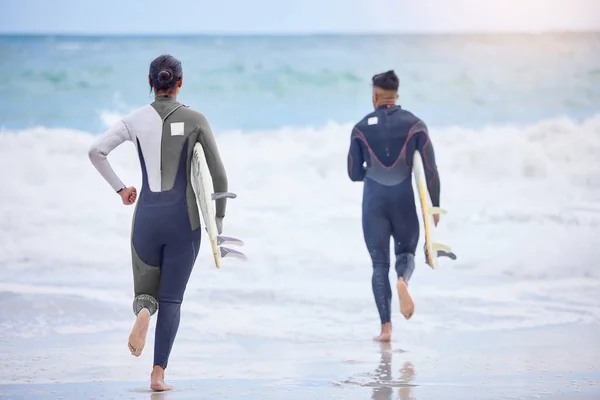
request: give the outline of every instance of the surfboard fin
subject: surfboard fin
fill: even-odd
[[[217,245],[228,244],[230,244],[240,246],[244,246],[244,242],[241,240],[236,238],[224,236],[217,236]]]
[[[230,258],[238,258],[243,260],[247,260],[247,258],[245,254],[236,250],[224,247],[220,247],[221,258],[229,257]]]
[[[454,254],[449,246],[439,243],[432,243],[432,248],[438,258],[441,257],[447,257],[453,260],[456,260],[456,255]]]
[[[220,199],[227,198],[233,199],[237,197],[237,194],[230,192],[222,192],[218,193],[215,193],[211,194],[211,196],[212,200],[216,200]]]
[[[431,215],[443,215],[447,214],[447,211],[444,209],[437,207],[430,207],[428,210],[428,214]]]

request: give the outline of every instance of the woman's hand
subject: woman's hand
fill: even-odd
[[[130,205],[134,204],[137,197],[137,191],[135,187],[126,187],[119,192],[118,193],[121,198],[124,205]]]

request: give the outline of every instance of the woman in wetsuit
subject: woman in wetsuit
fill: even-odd
[[[164,374],[180,321],[180,309],[187,283],[197,256],[201,237],[199,212],[190,180],[191,163],[193,147],[198,141],[203,146],[213,182],[215,192],[227,192],[227,177],[210,126],[203,115],[178,102],[176,98],[182,85],[183,77],[181,62],[169,55],[162,55],[150,63],[148,80],[156,101],[134,111],[120,120],[94,142],[89,150],[90,160],[97,170],[121,198],[124,205],[133,205],[137,197],[136,187],[127,187],[113,171],[107,159],[108,154],[120,144],[130,140],[136,146],[142,172],[142,186],[133,219],[131,245],[135,296],[132,307],[137,319],[130,334],[128,346],[132,355],[139,357],[143,349],[151,316],[158,311],[155,335],[154,361],[150,387],[158,392],[173,388],[164,383]],[[227,199],[218,199],[216,203],[217,230],[221,233]]]

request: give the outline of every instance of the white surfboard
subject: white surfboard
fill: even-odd
[[[216,267],[220,269],[221,263],[221,259],[225,257],[234,257],[246,259],[245,255],[239,251],[221,246],[227,243],[237,245],[243,245],[242,241],[238,239],[219,235],[217,228],[213,201],[222,198],[235,198],[238,196],[233,193],[214,193],[214,189],[212,179],[205,156],[203,148],[200,143],[196,143],[193,149],[191,167],[191,176],[192,186],[194,190],[202,219],[207,233]]]
[[[433,215],[437,214],[442,215],[448,212],[445,210],[431,205],[431,201],[427,187],[426,177],[422,159],[418,149],[414,154],[412,171],[420,203],[423,220],[426,255],[426,263],[434,270],[437,266],[437,258],[443,256],[456,260],[456,256],[452,251],[449,246],[439,243],[434,242],[434,226]]]

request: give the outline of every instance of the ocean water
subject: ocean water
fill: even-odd
[[[0,36],[0,91],[3,95],[0,124],[9,129],[39,126],[50,128],[73,128],[89,132],[102,131],[105,116],[127,112],[150,101],[147,74],[150,61],[160,53],[170,53],[182,60],[185,73],[181,101],[204,112],[217,130],[279,129],[283,126],[321,126],[328,122],[344,123],[357,120],[371,108],[369,89],[370,79],[374,73],[395,69],[401,80],[400,103],[434,126],[476,126],[517,122],[532,123],[548,117],[566,116],[581,119],[596,114],[600,101],[600,33],[575,34],[458,36],[350,36],[254,37],[20,37]]]
[[[208,245],[204,242],[184,300],[180,344],[253,336],[266,341],[291,341],[295,343],[362,342],[378,332],[378,318],[371,292],[371,265],[363,242],[360,218],[362,185],[350,182],[345,171],[351,126],[370,111],[370,76],[394,68],[401,78],[400,104],[423,118],[430,127],[442,183],[442,205],[450,212],[441,219],[436,238],[454,248],[458,261],[442,260],[438,270],[428,269],[419,251],[411,288],[417,307],[411,322],[402,320],[394,297],[395,342],[412,350],[422,345],[421,339],[440,332],[457,335],[539,329],[555,325],[599,326],[600,310],[600,33],[492,36],[158,37],[151,38],[41,37],[0,37],[0,367],[0,383],[130,378],[144,380],[146,371],[117,361],[132,321],[131,306],[132,285],[129,239],[133,207],[124,207],[89,163],[87,149],[93,139],[120,116],[150,101],[146,75],[149,62],[160,53],[169,52],[183,60],[185,78],[180,100],[205,113],[215,131],[233,191],[240,196],[229,203],[224,233],[244,239],[248,262],[226,261],[220,270],[214,269]],[[126,183],[139,186],[141,178],[134,146],[128,142],[110,154],[111,164]],[[193,379],[197,360],[176,343],[173,369]],[[95,344],[74,355],[59,351],[91,336]],[[262,369],[237,373],[250,378],[272,376]],[[94,369],[93,362],[105,362],[111,369]],[[51,366],[62,359],[59,379]],[[202,372],[210,374],[209,361],[204,359]]]

